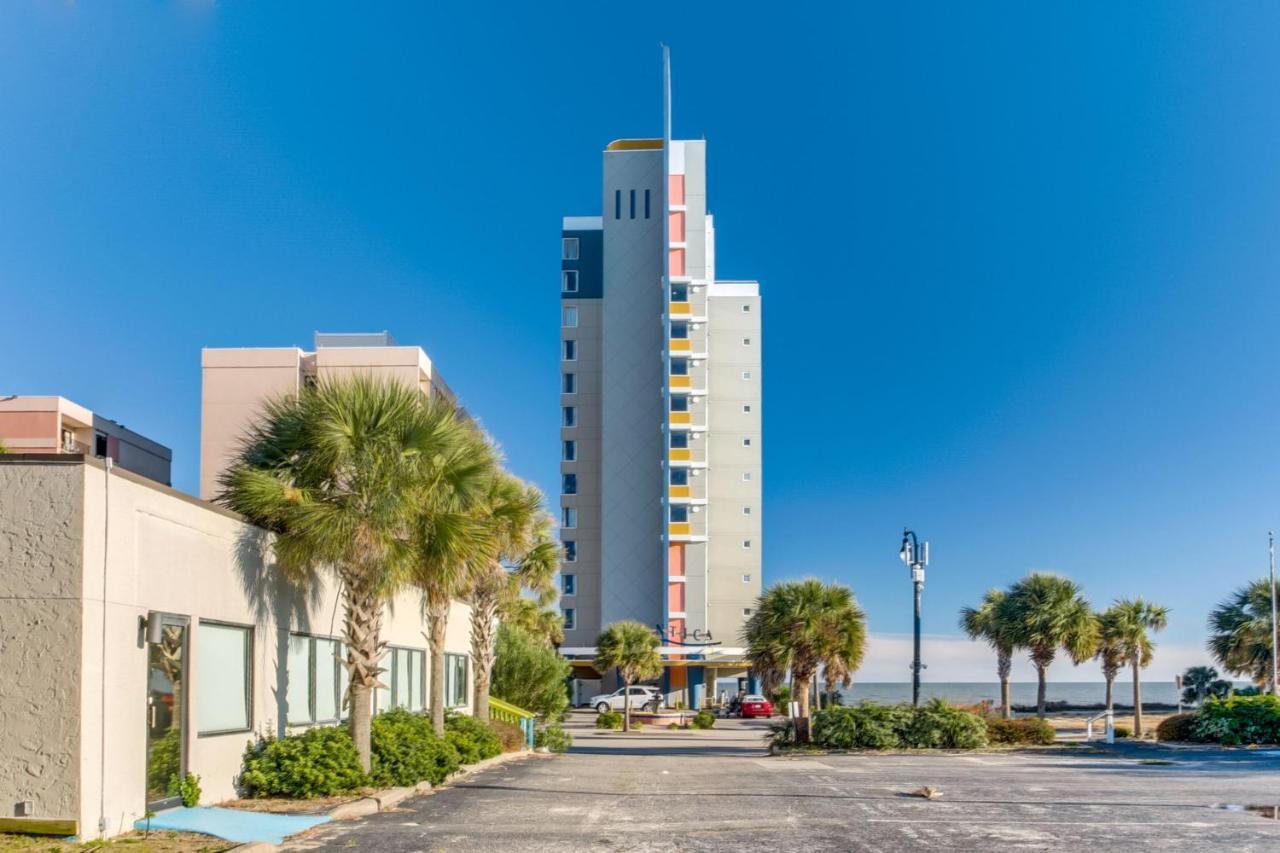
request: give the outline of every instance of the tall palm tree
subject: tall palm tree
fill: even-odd
[[[501,623],[515,626],[523,630],[533,637],[550,646],[558,648],[564,642],[564,622],[562,614],[557,610],[543,607],[534,599],[519,596],[505,599],[499,604],[499,619]]]
[[[1096,615],[1098,632],[1098,641],[1094,657],[1100,662],[1105,682],[1105,703],[1108,711],[1113,711],[1114,686],[1115,680],[1126,659],[1121,624],[1121,617],[1114,606]]]
[[[766,685],[777,685],[788,668],[792,675],[792,695],[799,702],[801,719],[809,717],[809,686],[820,664],[824,664],[847,682],[861,664],[865,653],[866,633],[865,616],[849,588],[839,584],[826,585],[815,578],[776,584],[758,598],[754,611],[744,626],[742,634],[753,669],[760,674]]]
[[[1117,600],[1107,612],[1115,614],[1116,631],[1125,660],[1131,667],[1133,676],[1134,736],[1141,737],[1143,733],[1143,726],[1140,673],[1153,659],[1154,646],[1147,632],[1163,631],[1168,625],[1168,611],[1165,607],[1148,602],[1140,598]]]
[[[1266,579],[1258,579],[1235,591],[1210,613],[1208,649],[1219,664],[1228,674],[1247,677],[1260,686],[1270,686],[1274,669],[1272,657],[1272,636],[1275,629],[1272,625],[1270,606],[1270,582]]]
[[[1012,718],[1011,699],[1011,674],[1014,645],[1010,623],[1002,611],[1007,595],[1005,591],[991,588],[985,595],[977,607],[964,607],[960,614],[960,628],[973,640],[984,640],[996,652],[998,677],[1001,685],[1001,698],[1002,716],[1006,719]]]
[[[471,606],[471,652],[474,672],[474,713],[481,719],[488,719],[488,699],[501,604],[505,601],[520,598],[523,590],[528,589],[536,595],[540,604],[548,604],[554,600],[554,576],[560,562],[560,547],[553,537],[551,517],[542,509],[544,495],[535,487],[527,485],[510,475],[498,474],[491,485],[485,508],[493,544],[494,559],[476,569],[466,598]]]
[[[1037,671],[1038,681],[1037,712],[1042,719],[1045,715],[1047,684],[1047,671],[1060,649],[1065,650],[1074,663],[1078,664],[1092,657],[1096,650],[1097,638],[1097,625],[1088,603],[1082,596],[1079,586],[1067,578],[1047,573],[1033,572],[1010,588],[1004,607],[1016,647],[1027,649]]]
[[[624,620],[610,624],[598,637],[596,643],[597,651],[594,666],[602,674],[615,667],[619,670],[624,686],[624,731],[630,731],[630,687],[638,681],[655,678],[662,673],[662,662],[658,649],[660,644],[658,636],[648,627],[638,621]]]
[[[446,705],[444,662],[448,619],[453,601],[464,596],[476,573],[496,558],[496,541],[491,532],[493,520],[484,510],[484,500],[497,469],[495,450],[482,434],[470,424],[465,424],[456,438],[441,452],[439,476],[422,481],[419,485],[413,529],[413,583],[422,591],[425,605],[430,663],[430,711],[433,728],[438,735],[443,735]]]
[[[339,580],[344,612],[343,630],[349,679],[348,702],[351,733],[364,769],[370,769],[371,692],[378,687],[384,648],[380,635],[384,605],[409,577],[411,548],[409,542],[420,483],[442,475],[441,456],[456,439],[456,420],[452,408],[425,403],[417,391],[402,385],[360,377],[339,381],[323,381],[296,394],[265,403],[261,418],[242,441],[234,460],[221,477],[219,501],[273,534],[272,546],[277,567],[294,580],[305,580],[331,570]]]

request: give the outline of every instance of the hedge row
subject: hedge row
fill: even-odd
[[[443,739],[435,734],[428,717],[397,708],[374,716],[371,735],[371,772],[366,775],[361,768],[355,746],[347,730],[340,727],[313,728],[296,735],[266,739],[247,748],[240,783],[248,797],[316,798],[350,793],[365,787],[411,786],[426,780],[437,786],[464,764],[472,764],[502,752],[502,740],[489,724],[466,715],[449,715]]]
[[[987,727],[985,721],[974,713],[953,707],[936,699],[921,707],[913,708],[903,705],[882,705],[867,703],[852,707],[833,707],[816,713],[812,719],[812,743],[820,748],[835,749],[872,749],[931,748],[968,749],[988,746]]]

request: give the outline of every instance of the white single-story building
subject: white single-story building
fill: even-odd
[[[112,836],[129,830],[149,810],[173,804],[172,782],[187,771],[200,776],[203,804],[233,799],[246,745],[261,736],[339,721],[346,671],[340,663],[342,610],[332,578],[302,588],[289,584],[270,564],[262,532],[228,511],[94,458],[77,455],[0,455],[0,806],[8,816],[77,820],[81,837]],[[382,636],[389,649],[377,707],[425,708],[429,668],[420,594],[406,590],[388,606]],[[470,710],[469,607],[455,603],[447,630],[446,695],[450,704],[465,713]]]

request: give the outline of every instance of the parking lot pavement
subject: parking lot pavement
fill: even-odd
[[[290,845],[294,849],[407,851],[581,850],[934,850],[1183,849],[1248,851],[1280,849],[1280,821],[1214,806],[1280,803],[1280,756],[1240,751],[1177,752],[1152,748],[1109,753],[1065,749],[1038,752],[918,753],[768,757],[762,748],[763,721],[722,721],[709,733],[650,728],[638,733],[595,733],[586,716],[574,718],[575,748],[566,756],[533,758],[487,771],[463,783],[404,803],[402,808],[357,821],[333,823]],[[931,801],[910,794],[925,785],[941,794]]]

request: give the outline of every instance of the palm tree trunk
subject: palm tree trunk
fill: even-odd
[[[363,769],[367,772],[371,769],[371,702],[374,689],[384,686],[377,677],[385,670],[379,665],[383,649],[380,639],[380,630],[382,618],[382,602],[371,585],[360,581],[361,572],[352,572],[343,578],[344,602],[344,638],[347,648],[349,719],[350,731]]]
[[[1011,698],[1011,683],[1012,652],[1000,650],[998,654],[998,672],[1001,688],[1002,718],[1007,719],[1012,719]]]
[[[1037,705],[1037,714],[1040,719],[1044,719],[1046,715],[1047,681],[1047,667],[1037,662],[1036,665],[1038,680]]]
[[[1140,669],[1140,663],[1136,656],[1132,664],[1133,672],[1134,722],[1134,738],[1141,738],[1143,733],[1143,724],[1141,698]]]
[[[485,721],[489,720],[489,695],[496,640],[496,620],[499,603],[497,595],[488,590],[477,590],[472,598],[471,637],[471,651],[474,673],[474,696],[473,713],[476,718]]]
[[[1109,673],[1104,673],[1105,677],[1105,702],[1106,710],[1113,713],[1113,700],[1114,680],[1115,676]]]
[[[447,595],[435,598],[429,596],[427,605],[428,639],[431,657],[430,689],[431,695],[430,709],[433,729],[437,735],[443,736],[445,716],[445,688],[444,651],[448,618],[451,602]]]
[[[795,723],[798,743],[808,742],[809,738],[808,720],[810,715],[810,683],[811,677],[807,675],[803,676],[793,674],[793,700],[799,703],[799,715]]]

